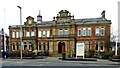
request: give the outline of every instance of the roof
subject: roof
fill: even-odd
[[[100,17],[98,18],[87,18],[79,19],[75,19],[75,24],[83,24],[84,23],[89,24],[102,23],[106,23],[108,22],[103,22],[106,21],[110,21],[108,23],[112,23],[111,22],[111,20],[108,20],[104,18]],[[53,25],[53,21],[42,21],[42,23],[37,23],[38,26],[49,26]],[[20,27],[20,25],[13,25],[9,26],[9,28],[11,27],[15,28],[13,27]],[[22,25],[23,27],[25,26],[23,25]]]
[[[90,22],[95,22],[104,21],[108,19],[104,19],[101,17],[99,18],[87,18],[79,19],[75,19],[76,24],[77,23]]]

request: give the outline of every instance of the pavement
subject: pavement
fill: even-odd
[[[47,57],[43,59],[21,59],[23,60],[17,59],[2,59],[2,66],[119,66],[120,64],[120,63],[116,62],[110,62],[112,61],[98,59],[97,61],[67,61],[63,60],[65,61],[59,59],[58,57]]]

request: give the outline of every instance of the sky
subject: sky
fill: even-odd
[[[3,28],[5,29],[5,31],[9,36],[9,31],[8,27],[11,25],[20,25],[20,9],[16,6],[21,6],[22,8],[22,23],[23,25],[26,20],[26,17],[31,16],[35,18],[35,21],[37,21],[37,16],[39,13],[39,9],[43,18],[42,20],[45,21],[52,21],[54,16],[57,16],[57,13],[61,10],[68,10],[71,14],[72,16],[73,14],[75,19],[88,18],[94,18],[101,17],[101,14],[104,9],[106,12],[106,18],[112,22],[111,27],[111,32],[112,34],[116,34],[117,33],[118,21],[118,4],[119,0],[0,0],[0,29]]]

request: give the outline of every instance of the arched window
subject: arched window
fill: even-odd
[[[38,48],[38,50],[41,50],[41,43],[39,43]]]
[[[98,42],[96,42],[96,50],[98,50]]]
[[[12,49],[14,52],[15,48],[15,43],[13,43],[12,45]]]
[[[20,44],[16,43],[17,50],[19,50],[19,45]]]

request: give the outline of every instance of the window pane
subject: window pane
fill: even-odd
[[[31,33],[31,36],[35,36],[33,35],[35,34],[33,30]]]
[[[27,44],[28,43],[24,42],[24,50],[26,50]]]
[[[98,42],[96,42],[96,50],[98,50]]]
[[[91,36],[91,28],[88,28],[88,36]]]
[[[62,19],[60,19],[60,24],[62,24]]]
[[[27,31],[26,36],[29,37],[30,35],[29,31],[28,33]]]
[[[39,35],[37,36],[41,37],[41,31],[39,31]]]
[[[96,35],[99,35],[99,28],[97,26],[96,31]]]
[[[29,47],[30,52],[32,49],[32,47],[31,42],[28,43]]]
[[[64,35],[68,35],[68,30],[66,28],[64,31]]]
[[[38,48],[38,50],[41,50],[41,43],[39,43]]]
[[[16,38],[18,38],[18,32],[16,32]]]
[[[12,48],[13,52],[15,49],[15,44],[13,43]]]
[[[105,34],[105,30],[102,26],[101,33],[101,35],[104,35]]]
[[[103,52],[104,48],[104,42],[101,42],[100,50],[101,49]]]
[[[86,28],[83,28],[83,36],[86,36]]]
[[[90,48],[91,43],[89,41],[89,50]]]
[[[27,45],[24,45],[24,50],[28,49],[27,48]]]
[[[78,29],[78,36],[81,36],[81,29]]]
[[[46,36],[46,31],[44,29],[43,33],[43,36]]]
[[[12,37],[15,38],[15,32],[12,32]]]
[[[61,32],[63,32],[61,28],[59,31],[59,35],[60,35],[64,34]]]
[[[48,29],[47,33],[47,37],[51,36],[50,35],[50,31]]]
[[[17,42],[16,47],[17,45],[17,50],[19,50],[19,44]]]
[[[43,50],[46,51],[45,43],[43,43]]]

